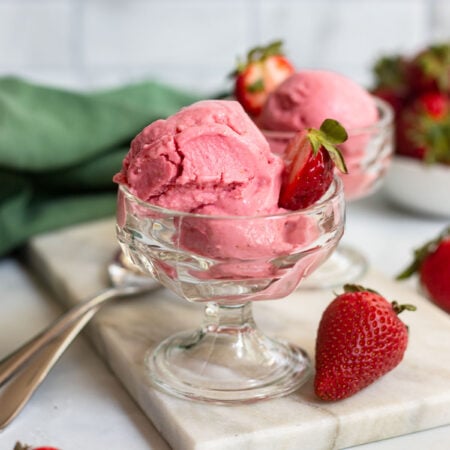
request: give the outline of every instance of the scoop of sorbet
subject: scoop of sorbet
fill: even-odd
[[[332,118],[338,121],[348,130],[369,126],[376,122],[378,118],[378,113],[374,100],[368,92],[354,81],[336,72],[315,70],[303,70],[292,75],[282,83],[278,87],[269,97],[259,118],[259,123],[262,128],[273,130],[294,131],[310,127],[319,128],[321,123],[328,118]]]
[[[118,183],[126,185],[133,194],[142,200],[165,208],[188,212],[224,215],[260,215],[277,211],[283,163],[279,157],[271,153],[268,143],[238,102],[206,100],[187,107],[165,120],[159,120],[146,127],[132,142],[130,151],[124,160],[122,170],[113,179]]]

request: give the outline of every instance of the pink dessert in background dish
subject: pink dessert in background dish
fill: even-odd
[[[113,179],[145,204],[135,206],[137,216],[143,217],[155,214],[154,210],[146,209],[146,204],[161,207],[179,214],[178,243],[183,249],[206,257],[224,260],[220,265],[214,265],[213,271],[195,276],[260,277],[280,270],[270,262],[270,258],[292,253],[297,247],[304,249],[313,244],[323,232],[318,221],[305,214],[294,215],[278,206],[283,173],[285,165],[281,157],[272,153],[268,142],[237,101],[204,100],[187,107],[165,120],[159,120],[146,127],[132,142],[130,150],[123,162],[122,169]],[[312,271],[332,248],[324,244],[323,251],[317,250],[314,256],[302,258],[303,271]],[[119,193],[118,224],[122,226],[130,204],[123,193]],[[296,277],[302,276],[302,271],[296,270]],[[336,218],[343,212],[337,209]]]
[[[391,151],[387,151],[388,144],[373,139],[379,134],[380,120],[380,102],[373,97],[363,88],[352,80],[335,72],[320,70],[301,70],[290,76],[270,94],[257,121],[271,145],[272,151],[279,154],[283,152],[293,132],[310,127],[317,128],[324,119],[331,117],[339,121],[347,130],[349,137],[347,141],[340,146],[348,168],[348,174],[342,176],[346,199],[354,199],[365,195],[373,186],[375,182],[386,169]],[[367,168],[377,158],[380,164]],[[384,151],[383,155],[378,158],[377,151]],[[389,139],[383,135],[380,139]]]
[[[309,127],[318,128],[323,121],[329,117],[339,121],[346,129],[360,128],[371,125],[377,121],[378,115],[376,105],[371,95],[359,85],[350,79],[334,72],[321,70],[301,70],[292,75],[279,85],[266,101],[259,119],[261,127],[273,130],[288,131],[300,130]],[[348,141],[345,145],[349,145]]]

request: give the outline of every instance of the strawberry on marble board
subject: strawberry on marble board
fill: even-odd
[[[315,361],[316,371],[314,382],[314,389],[317,396],[324,401],[336,401],[352,396],[396,367],[402,360],[408,344],[408,327],[398,318],[398,314],[404,310],[416,310],[413,305],[400,305],[396,302],[389,302],[376,291],[356,285],[344,285],[344,292],[336,297],[324,311],[317,332]]]
[[[421,285],[426,294],[434,303],[445,311],[450,313],[450,226],[436,238],[426,243],[422,246],[414,251],[414,257],[413,261],[402,273],[398,275],[397,279],[402,280],[408,278],[417,272]]]

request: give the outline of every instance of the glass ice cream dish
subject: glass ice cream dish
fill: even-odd
[[[312,83],[309,87],[311,91],[310,99],[306,100],[305,85],[299,86],[289,81],[280,86],[278,98],[274,95],[270,98],[258,124],[263,134],[269,142],[273,152],[282,155],[287,145],[297,130],[311,125],[304,125],[304,122],[318,123],[325,116],[336,118],[345,126],[348,134],[348,140],[340,146],[348,171],[347,175],[336,171],[343,181],[346,201],[349,202],[366,197],[375,191],[380,185],[389,167],[393,152],[394,116],[392,108],[385,101],[371,96],[356,84],[334,73],[319,71],[305,71],[309,78],[314,78],[316,85]],[[368,265],[366,259],[358,250],[340,243],[336,250],[314,275],[305,282],[301,287],[314,288],[323,288],[334,287],[357,280],[366,272]],[[344,107],[329,107],[330,103],[324,100],[334,96],[336,102],[347,102]],[[359,126],[351,126],[361,122],[368,114],[367,125]],[[322,76],[326,77],[323,83],[319,83]],[[321,112],[325,107],[326,113]]]
[[[163,391],[179,397],[223,404],[252,402],[285,395],[298,389],[311,375],[310,361],[305,351],[296,345],[267,336],[257,327],[252,315],[252,301],[281,299],[289,294],[325,260],[334,249],[343,233],[345,212],[342,181],[336,176],[326,194],[317,202],[306,209],[256,216],[231,216],[198,214],[166,209],[141,200],[135,196],[123,185],[119,186],[117,218],[117,236],[122,249],[135,265],[161,282],[164,286],[188,301],[205,303],[204,319],[197,329],[184,331],[168,338],[146,356],[145,369],[153,384]]]

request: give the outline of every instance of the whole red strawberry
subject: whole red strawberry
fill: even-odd
[[[434,303],[450,314],[450,227],[445,230],[435,239],[425,244],[414,251],[415,255],[414,260],[410,266],[397,277],[399,279],[405,279],[417,272],[419,273],[420,281],[427,295]]]
[[[279,206],[284,208],[293,210],[306,208],[322,197],[332,183],[335,165],[343,174],[348,172],[343,158],[336,145],[343,142],[348,138],[345,130],[336,120],[326,119],[322,124],[319,130],[311,128],[297,132],[288,144],[284,155],[286,166],[279,201]]]
[[[269,94],[283,81],[289,76],[295,72],[293,65],[282,53],[282,41],[276,41],[265,47],[256,47],[248,52],[247,58],[244,63],[239,63],[237,70],[232,74],[235,79],[235,84],[234,93],[235,97],[241,104],[248,114],[255,116],[259,114]]]
[[[397,119],[396,140],[398,153],[407,156],[417,158],[423,160],[427,163],[439,163],[450,164],[450,100],[445,93],[433,92],[428,92],[421,95],[406,105],[399,113]]]
[[[369,385],[394,368],[401,362],[408,343],[408,328],[396,315],[405,309],[414,310],[413,305],[399,305],[395,302],[390,303],[382,296],[375,291],[354,285],[345,285],[343,294],[336,297],[328,306],[322,316],[318,330],[316,344],[316,373],[314,381],[315,394],[323,400],[332,401],[347,398]]]

